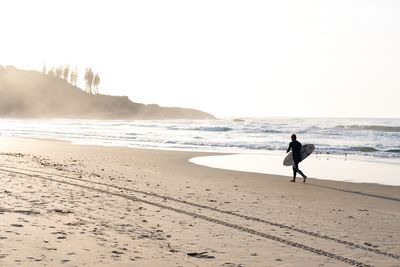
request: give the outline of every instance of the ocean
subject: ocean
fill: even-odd
[[[136,148],[146,148],[219,152],[252,153],[284,152],[287,148],[292,133],[296,133],[300,142],[316,145],[315,154],[340,155],[346,157],[356,156],[370,160],[389,161],[400,161],[400,119],[367,119],[333,118],[238,118],[234,119],[198,120],[136,121],[67,120],[0,120],[0,134],[4,136],[11,136],[65,140],[69,141],[75,144],[91,144],[109,146],[120,146]]]

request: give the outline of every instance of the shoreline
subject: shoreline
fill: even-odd
[[[277,175],[291,178],[291,169],[286,167],[284,172],[281,167],[280,158],[284,158],[285,154],[274,151],[261,152],[256,151],[242,152],[237,152],[233,151],[229,152],[188,149],[147,147],[148,148],[133,147],[114,145],[87,144],[77,143],[70,140],[32,137],[6,137],[0,136],[0,138],[19,139],[23,139],[40,141],[59,142],[65,143],[77,146],[102,147],[141,150],[166,151],[181,153],[193,153],[194,157],[189,157],[187,161],[194,164],[211,168],[235,171],[258,174]],[[369,159],[368,157],[355,155],[354,157],[345,158],[341,155],[317,154],[313,153],[308,159],[306,163],[311,170],[316,167],[317,167],[319,176],[311,176],[308,178],[326,181],[333,181],[358,184],[365,184],[393,186],[400,186],[400,181],[395,184],[391,184],[358,180],[347,179],[347,180],[340,179],[341,176],[349,177],[349,174],[340,174],[335,177],[331,175],[326,176],[326,172],[322,171],[320,167],[316,166],[315,161],[310,164],[310,159],[314,158],[319,160],[324,159],[339,162],[337,161],[343,160],[351,162],[361,162],[388,165],[392,165],[398,169],[400,168],[398,165],[397,159],[389,159],[389,161],[384,161],[378,158]],[[229,162],[229,157],[234,156],[232,157],[249,156],[260,156],[261,158],[276,157],[281,157],[277,160],[260,162],[259,158],[257,163],[266,165],[265,162],[269,163],[273,166],[279,166],[278,168],[273,167],[268,170],[264,168],[257,168],[246,166],[247,163],[245,158],[242,158],[241,164],[244,164],[244,167],[237,165],[238,161]],[[221,163],[221,158],[228,161],[228,163]],[[390,179],[397,180],[394,174]],[[218,158],[222,157],[216,161],[212,158]],[[301,164],[303,167],[304,163]],[[359,177],[358,179],[363,179]]]
[[[375,266],[396,266],[400,261],[393,257],[400,254],[400,234],[398,230],[400,200],[398,187],[372,184],[361,184],[312,179],[307,183],[288,183],[289,177],[214,169],[190,163],[188,159],[197,156],[216,155],[212,153],[196,152],[186,152],[77,145],[61,142],[0,137],[0,176],[2,187],[0,194],[0,247],[3,255],[0,259],[1,266],[27,265],[32,266],[53,265],[128,266],[346,266],[347,259]],[[330,257],[324,252],[331,253],[338,257]]]

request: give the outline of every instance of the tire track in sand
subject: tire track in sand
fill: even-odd
[[[1,172],[11,173],[27,177],[36,178],[81,188],[123,198],[137,202],[139,202],[163,209],[172,211],[216,224],[220,225],[254,235],[278,242],[296,248],[311,252],[317,255],[322,256],[355,266],[364,267],[372,267],[372,265],[361,262],[352,258],[346,257],[320,249],[316,248],[297,242],[292,241],[281,237],[269,234],[247,227],[232,223],[222,220],[213,218],[194,212],[189,211],[158,203],[154,201],[147,200],[118,192],[114,192],[107,190],[93,187],[88,185],[78,184],[73,182],[60,180],[35,174],[19,171],[0,168]],[[74,180],[78,180],[82,182],[101,185],[107,187],[121,190],[123,188],[106,184],[73,177],[66,177],[60,176],[60,177]],[[47,173],[48,175],[59,176],[51,173]]]

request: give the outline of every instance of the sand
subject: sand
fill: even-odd
[[[231,266],[400,266],[400,187],[371,184],[359,184],[313,179],[308,179],[307,183],[289,183],[289,177],[214,169],[189,163],[188,159],[212,153],[182,152],[74,145],[60,141],[7,138],[1,137],[0,145],[0,266]]]

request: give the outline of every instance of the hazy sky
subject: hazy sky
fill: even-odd
[[[218,116],[308,116],[369,117],[400,117],[400,1],[375,0],[294,1],[236,1],[232,0],[132,1],[67,1],[45,0],[30,1],[7,0],[1,2],[0,17],[1,29],[0,64],[40,70],[44,62],[50,65],[68,64],[78,67],[81,71],[90,66],[101,75],[100,93],[117,95],[128,95],[133,102],[156,103],[165,106],[178,106],[198,108]]]

